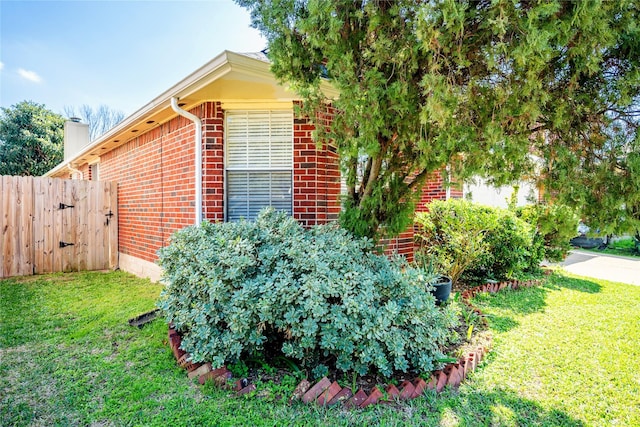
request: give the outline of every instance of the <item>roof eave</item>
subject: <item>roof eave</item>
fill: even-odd
[[[176,97],[180,98],[186,96],[199,88],[216,80],[226,74],[231,70],[231,66],[229,62],[229,55],[236,55],[229,51],[225,51],[161,94],[129,116],[113,128],[89,144],[70,159],[67,159],[43,175],[47,177],[56,176],[66,169],[69,164],[77,163],[79,159],[83,158],[109,141],[138,123],[152,112],[160,108],[170,107],[170,101],[172,97]]]
[[[113,128],[88,145],[70,159],[65,160],[45,174],[46,177],[54,177],[60,175],[68,169],[68,165],[80,165],[92,161],[88,160],[80,162],[81,159],[98,157],[106,152],[98,154],[90,154],[109,144],[112,149],[124,144],[135,136],[128,134],[132,129],[154,113],[166,109],[170,109],[170,98],[177,97],[178,99],[185,98],[217,80],[234,70],[260,77],[274,79],[270,69],[270,63],[244,55],[224,50],[222,53],[161,94],[129,116]],[[329,99],[338,98],[338,93],[329,82],[323,82],[320,87]],[[114,146],[114,139],[121,140]],[[174,118],[177,114],[173,113],[169,118]]]

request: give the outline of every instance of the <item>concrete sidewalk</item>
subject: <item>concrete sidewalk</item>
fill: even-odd
[[[555,265],[559,265],[567,271],[578,275],[611,281],[625,283],[640,286],[640,258],[625,257],[612,255],[599,254],[577,250],[573,250],[564,262]]]

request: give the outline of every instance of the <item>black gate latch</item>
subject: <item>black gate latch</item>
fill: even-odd
[[[107,217],[105,225],[107,225],[108,226],[110,222],[110,218],[114,216],[114,213],[110,210],[108,211],[110,212],[104,215]]]
[[[67,208],[74,208],[74,205],[68,205],[63,203],[59,203],[59,209],[62,210],[66,209]]]
[[[73,246],[75,244],[73,243],[69,243],[61,241],[59,243],[59,247],[62,248],[69,246]]]

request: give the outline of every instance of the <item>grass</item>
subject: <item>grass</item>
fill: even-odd
[[[255,397],[238,398],[216,387],[195,385],[176,365],[166,342],[166,326],[160,318],[140,330],[128,326],[127,319],[153,308],[161,286],[119,272],[95,273],[49,275],[0,281],[0,424],[5,425],[93,425],[97,426],[154,425],[278,426],[282,425],[319,426],[375,425],[396,426],[412,425],[473,426],[482,425],[527,426],[640,425],[640,383],[636,368],[640,365],[640,329],[637,322],[640,311],[640,287],[554,274],[545,287],[477,296],[476,301],[488,315],[495,345],[487,360],[458,391],[448,390],[437,397],[433,394],[393,407],[382,406],[352,411],[320,408]]]
[[[636,247],[635,240],[631,237],[626,237],[614,241],[609,244],[605,249],[588,249],[589,252],[602,253],[613,255],[627,256],[634,257],[640,257],[640,253]]]

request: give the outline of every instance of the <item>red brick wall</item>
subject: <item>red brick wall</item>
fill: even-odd
[[[338,156],[335,147],[325,144],[318,148],[312,137],[313,126],[306,117],[296,117],[294,121],[293,206],[293,216],[305,226],[323,224],[336,219],[340,211],[340,174]],[[325,117],[330,117],[334,112],[330,107]]]
[[[202,117],[204,146],[203,151],[203,218],[212,222],[223,221],[225,213],[224,206],[224,113],[219,102],[204,104],[203,119]]]
[[[193,140],[195,133],[194,125],[189,119],[179,116],[129,141],[125,144],[101,156],[100,166],[101,180],[118,182],[119,251],[126,254],[149,261],[155,261],[157,257],[156,253],[159,248],[166,245],[172,233],[188,225],[193,224],[195,219],[194,200],[195,169],[193,160],[195,151]],[[206,103],[191,110],[192,113],[203,118],[204,138],[215,138],[215,122],[219,117],[219,106],[213,103]],[[203,153],[205,166],[216,163],[212,158],[215,153],[215,142],[205,139],[205,141],[213,143],[211,149],[205,149]],[[207,185],[214,189],[217,171],[211,172],[208,167],[205,174]]]
[[[88,164],[85,164],[78,168],[76,168],[82,172],[82,179],[86,180],[90,180],[92,179],[91,174],[91,170]],[[76,173],[76,176],[79,180],[79,178]]]
[[[416,206],[416,212],[424,212],[428,210],[427,204],[434,200],[447,200],[447,195],[451,198],[460,198],[464,195],[461,189],[450,187],[448,194],[443,182],[442,170],[438,170],[429,175],[425,182],[420,200]],[[386,255],[397,253],[404,256],[411,261],[415,250],[418,246],[414,240],[414,231],[413,227],[392,239],[387,239],[381,242]]]
[[[176,118],[134,138],[123,145],[101,156],[100,165],[100,179],[118,182],[119,226],[119,251],[126,254],[152,262],[157,259],[157,250],[167,244],[172,233],[194,223],[194,187],[195,183],[193,159],[195,153],[193,141],[195,130],[191,121],[182,117]],[[306,119],[296,119],[294,125],[294,148],[293,207],[294,217],[306,226],[323,223],[336,218],[339,212],[340,175],[337,154],[333,148],[317,150],[311,136],[312,127]],[[219,102],[207,102],[189,111],[202,119],[203,133],[203,218],[210,221],[223,221],[224,214],[224,113]],[[90,179],[88,167],[83,167],[84,179]]]
[[[423,212],[428,210],[426,205],[433,200],[447,200],[447,190],[444,185],[443,180],[442,171],[438,170],[429,175],[426,179],[421,198],[416,207],[416,212]],[[449,198],[459,198],[463,197],[463,190],[451,185],[449,189]]]
[[[414,238],[413,225],[410,230],[408,230],[393,238],[382,240],[380,243],[386,255],[398,254],[404,256],[407,260],[412,261],[414,252]]]
[[[195,153],[193,141],[195,130],[191,121],[182,117],[177,117],[135,138],[100,157],[100,179],[118,182],[119,228],[119,250],[123,253],[152,262],[157,259],[157,250],[167,244],[172,233],[194,223],[194,187],[195,183],[193,159]],[[340,209],[340,174],[338,158],[335,147],[324,145],[318,149],[311,135],[313,127],[307,118],[294,118],[293,177],[293,216],[305,226],[325,223],[337,219]],[[219,102],[207,102],[190,111],[202,119],[203,129],[203,218],[212,221],[223,221],[224,214],[224,113]],[[413,231],[409,230],[396,238],[384,242],[385,252],[406,255],[410,260],[414,255]],[[440,173],[436,172],[429,179],[417,210],[424,210],[424,204],[434,199],[445,199],[447,193],[442,184]],[[451,189],[451,197],[462,197],[462,191]],[[88,167],[81,167],[85,179],[90,179]],[[323,118],[330,120],[334,112],[329,108]]]

